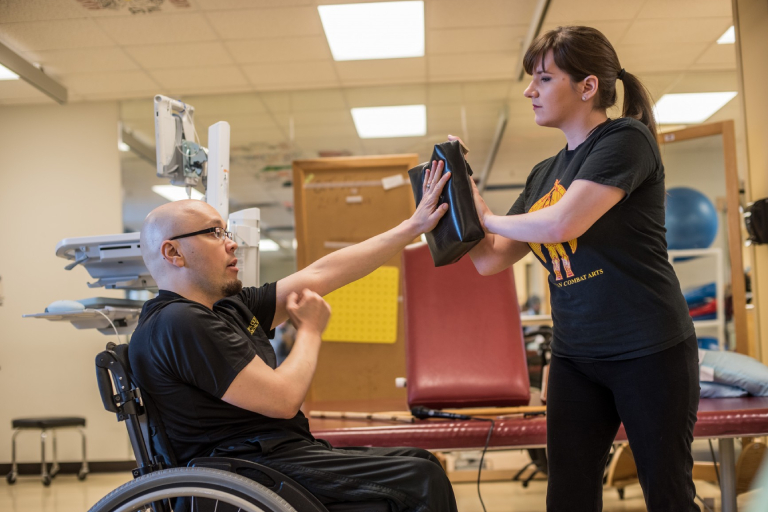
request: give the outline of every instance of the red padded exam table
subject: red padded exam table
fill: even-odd
[[[489,426],[487,422],[440,420],[426,420],[411,424],[404,423],[356,420],[319,419],[311,418],[310,426],[313,436],[327,440],[335,447],[356,446],[411,446],[434,450],[480,449],[484,446]],[[696,439],[718,439],[719,446],[722,512],[736,512],[734,437],[768,436],[768,396],[724,399],[702,399],[699,406],[698,419],[694,432]],[[498,419],[489,447],[495,448],[520,449],[546,446],[546,421],[544,417],[524,418],[517,416]],[[365,402],[323,402],[305,404],[305,413],[312,410],[335,411],[365,411],[369,412],[407,410],[405,402],[398,400],[378,400]],[[617,441],[626,441],[626,435],[622,426],[617,436]]]

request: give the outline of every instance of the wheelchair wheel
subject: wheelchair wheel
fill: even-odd
[[[118,487],[93,506],[89,512],[128,512],[158,510],[172,511],[189,510],[191,502],[193,510],[215,510],[219,512],[226,510],[249,512],[297,512],[284,499],[265,487],[247,478],[221,470],[196,467],[184,467],[167,469],[147,474]],[[178,498],[185,498],[183,506],[176,506],[172,509],[167,503],[179,503]],[[157,506],[165,500],[166,507]]]

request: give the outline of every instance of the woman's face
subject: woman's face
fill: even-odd
[[[535,66],[532,80],[524,92],[525,97],[531,99],[535,116],[535,121],[538,125],[557,128],[561,127],[576,116],[583,115],[584,102],[573,84],[569,75],[556,66],[551,51]]]

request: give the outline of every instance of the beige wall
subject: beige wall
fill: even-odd
[[[21,318],[21,314],[41,312],[54,300],[121,294],[86,287],[89,277],[84,269],[64,270],[65,262],[54,255],[55,244],[65,237],[122,233],[120,170],[117,143],[118,106],[115,102],[64,105],[0,107],[0,218],[3,224],[0,239],[0,266],[5,298],[0,310],[0,463],[10,462],[11,418],[53,415],[83,416],[87,418],[89,460],[131,460],[125,427],[103,409],[96,388],[94,358],[110,338],[92,330],[79,331],[67,323]],[[59,459],[66,461],[79,460],[79,437],[76,433],[62,431],[59,437]],[[19,459],[24,462],[39,461],[39,437],[27,432],[19,436]]]
[[[768,81],[768,57],[765,52],[768,45],[768,2],[764,0],[733,0],[734,20],[736,26],[738,58],[741,90],[744,104],[749,172],[747,182],[747,194],[750,201],[768,197],[768,98],[765,85]],[[759,355],[763,362],[768,363],[768,245],[754,247],[750,250],[754,267],[753,289],[756,296],[756,318],[762,321],[762,325],[758,321],[758,335]]]

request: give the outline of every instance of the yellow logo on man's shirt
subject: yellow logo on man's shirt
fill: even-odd
[[[247,328],[248,332],[252,335],[255,333],[257,326],[258,328],[259,323],[255,316],[253,317],[251,321],[249,326]]]

